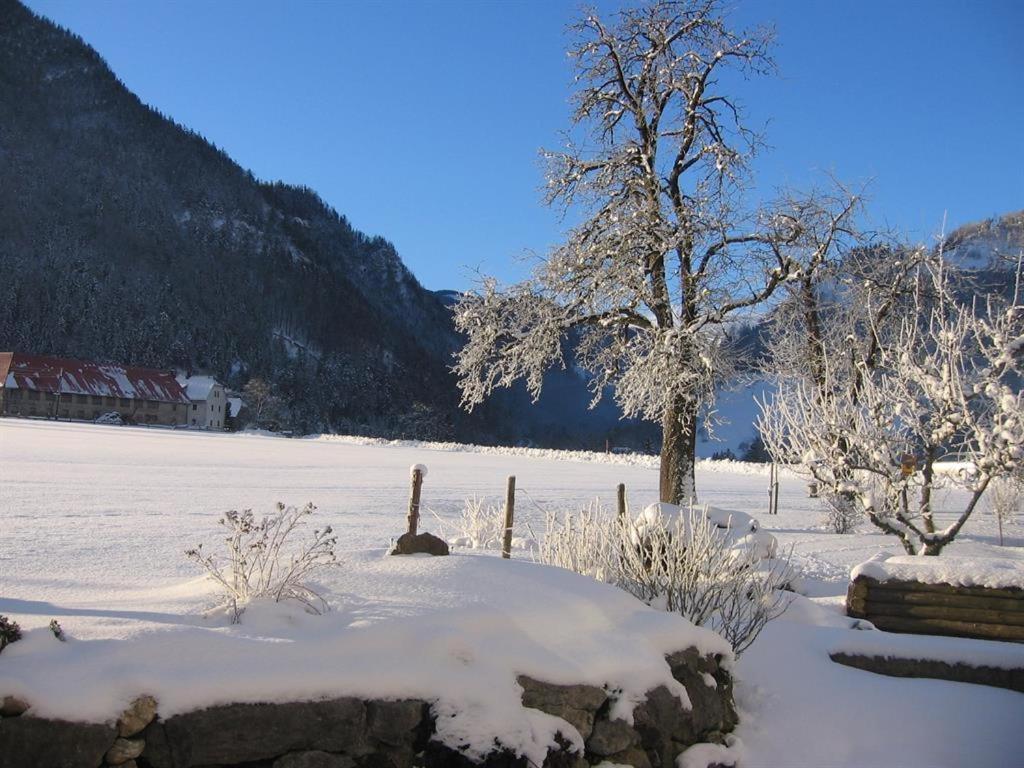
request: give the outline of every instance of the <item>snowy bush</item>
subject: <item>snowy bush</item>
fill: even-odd
[[[20,626],[15,622],[10,620],[5,616],[0,615],[0,652],[8,645],[21,639],[21,635]]]
[[[852,533],[864,518],[863,513],[854,500],[847,494],[841,494],[826,492],[823,496],[824,511],[823,522],[827,529],[835,533],[841,534]]]
[[[63,642],[67,640],[67,636],[60,624],[56,619],[52,619],[49,623],[49,629],[55,638],[60,641]]]
[[[446,537],[452,546],[476,549],[501,549],[504,532],[504,511],[501,507],[485,504],[485,500],[473,497],[466,500],[459,518],[454,521],[439,520],[446,532]]]
[[[204,553],[202,544],[185,552],[188,558],[203,568],[222,587],[232,612],[232,622],[237,624],[245,607],[252,599],[267,598],[278,602],[288,599],[297,600],[313,613],[321,613],[327,606],[322,598],[306,581],[318,568],[337,564],[334,548],[337,541],[330,526],[314,530],[311,540],[301,544],[295,541],[294,534],[306,525],[306,519],[318,509],[311,503],[301,508],[278,503],[275,514],[257,521],[251,510],[227,512],[219,522],[230,534],[225,538],[226,554],[222,558]]]
[[[1013,476],[1005,476],[994,478],[991,484],[988,497],[989,506],[998,523],[1000,542],[1003,546],[1003,525],[1012,522],[1017,514],[1024,510],[1024,472],[1019,472]]]
[[[749,647],[769,620],[781,614],[788,604],[788,597],[780,591],[789,574],[788,562],[762,560],[770,548],[765,540],[751,541],[758,534],[742,531],[739,540],[729,529],[720,529],[704,510],[695,507],[675,515],[645,516],[637,523],[627,517],[610,518],[596,503],[580,513],[559,518],[549,514],[538,560],[619,586],[650,605],[680,614],[695,624],[711,628],[731,643],[737,656]]]

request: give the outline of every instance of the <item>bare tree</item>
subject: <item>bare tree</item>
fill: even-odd
[[[908,554],[938,555],[957,535],[994,479],[1016,473],[1024,466],[1024,395],[1016,384],[1024,366],[1024,307],[1021,302],[1020,267],[1012,301],[1000,303],[993,298],[972,307],[959,303],[940,252],[916,269],[915,298],[888,331],[877,325],[853,326],[837,347],[828,348],[823,359],[823,386],[804,377],[780,379],[778,392],[764,404],[759,426],[774,457],[802,465],[823,489],[852,499],[876,527],[897,537]],[[931,503],[938,482],[936,462],[948,455],[966,462],[966,468],[947,479],[968,491],[968,501],[951,525],[936,531]]]
[[[782,298],[769,314],[768,352],[761,367],[761,376],[784,381],[800,380],[820,398],[828,397],[833,390],[847,390],[852,402],[858,401],[864,375],[878,367],[883,340],[891,338],[907,306],[915,300],[915,277],[925,254],[923,249],[910,249],[889,235],[861,233],[846,229],[830,243],[831,257],[816,270],[806,270],[783,287]],[[863,518],[863,514],[850,492],[832,493],[830,487],[818,488],[825,505],[825,523],[837,533],[850,532]]]
[[[262,426],[266,416],[272,412],[277,402],[277,399],[269,382],[259,377],[254,377],[247,382],[242,391],[243,400],[253,413],[253,422],[257,428]]]
[[[718,76],[727,68],[746,76],[770,72],[770,30],[734,31],[727,26],[718,1],[672,2],[667,0],[620,12],[611,27],[591,13],[573,26],[577,91],[572,121],[579,144],[570,137],[563,151],[547,152],[547,202],[584,217],[525,281],[502,290],[494,279],[485,279],[478,291],[467,294],[456,308],[456,325],[468,337],[455,366],[466,408],[480,403],[494,389],[524,378],[533,397],[539,397],[544,371],[565,362],[565,350],[571,347],[576,364],[590,372],[594,403],[609,386],[625,414],[662,423],[661,499],[676,503],[695,499],[694,460],[698,419],[728,366],[723,327],[825,257],[815,246],[829,242],[828,231],[842,228],[854,209],[853,199],[785,198],[770,206],[753,209],[743,206],[743,192],[749,181],[749,162],[760,140],[746,124],[737,101],[720,87]],[[827,228],[810,238],[809,226]]]

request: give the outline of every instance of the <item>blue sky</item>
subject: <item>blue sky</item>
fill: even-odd
[[[557,147],[559,132],[567,128],[572,74],[567,60],[565,27],[579,11],[575,2],[395,2],[387,3],[251,1],[27,0],[30,7],[84,37],[141,99],[205,136],[261,178],[308,185],[361,230],[390,238],[414,273],[429,288],[465,288],[477,269],[511,280],[524,274],[523,254],[542,253],[559,238],[564,223],[541,203],[538,148]],[[1015,0],[822,0],[733,3],[732,16],[739,25],[770,23],[776,25],[778,76],[741,83],[737,89],[752,122],[765,125],[770,149],[757,158],[755,198],[768,198],[779,185],[807,186],[827,171],[854,185],[870,181],[871,216],[919,240],[935,235],[948,211],[949,227],[1024,207],[1024,4]],[[607,13],[615,3],[597,3]]]

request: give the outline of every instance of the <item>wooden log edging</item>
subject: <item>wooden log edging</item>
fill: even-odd
[[[839,651],[829,654],[831,661],[847,666],[883,675],[907,678],[928,678],[998,687],[1024,693],[1024,667],[1006,668],[987,666],[975,666],[963,662],[951,663],[930,659],[914,659],[873,655],[867,656]]]
[[[879,629],[896,632],[941,635],[1024,643],[1024,590],[1011,588],[995,589],[902,581],[880,582],[869,576],[858,576],[849,586],[847,598],[847,612],[849,616],[868,620]]]

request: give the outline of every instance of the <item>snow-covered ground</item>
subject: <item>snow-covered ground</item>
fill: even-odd
[[[268,512],[275,501],[317,504],[321,521],[335,526],[343,565],[322,582],[338,612],[325,621],[366,619],[351,608],[371,596],[359,594],[369,550],[382,551],[404,528],[409,466],[420,462],[430,467],[423,491],[423,528],[438,531],[441,520],[455,520],[467,496],[501,500],[507,475],[517,475],[517,529],[526,535],[528,524],[539,536],[545,511],[578,508],[598,496],[610,509],[617,483],[624,482],[634,511],[657,499],[657,470],[650,459],[598,455],[468,449],[333,438],[288,439],[0,419],[0,610],[31,630],[57,618],[73,638],[108,639],[195,625],[198,614],[210,607],[211,594],[182,552],[200,542],[217,542],[219,514],[231,508]],[[767,473],[763,467],[702,463],[697,474],[701,501],[754,514],[778,539],[804,577],[810,598],[798,598],[785,616],[773,622],[738,664],[738,701],[745,720],[738,731],[746,747],[745,766],[865,766],[1008,765],[1015,757],[1020,723],[1024,722],[1024,695],[1004,690],[937,681],[886,678],[832,664],[826,654],[860,635],[839,612],[850,569],[879,552],[900,553],[895,541],[864,527],[858,534],[838,535],[820,530],[818,501],[807,498],[801,480],[783,472],[779,516],[767,517]],[[946,554],[1024,559],[1024,520],[1003,527],[1007,545],[999,548],[995,520],[983,510]],[[1024,664],[1024,646],[977,641],[931,639],[948,656],[979,654]],[[395,593],[381,609],[391,618],[414,615],[424,596],[404,601]],[[941,519],[960,497],[954,494],[938,501]],[[0,660],[0,688],[3,683],[7,651]]]

